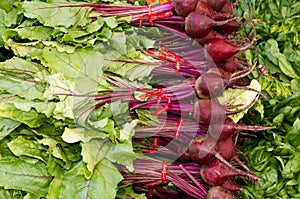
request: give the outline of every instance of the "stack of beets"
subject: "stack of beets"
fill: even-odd
[[[243,60],[235,55],[240,51],[249,49],[255,41],[255,29],[253,39],[246,38],[242,39],[236,36],[235,32],[249,22],[239,23],[237,17],[233,15],[233,10],[237,3],[232,3],[228,0],[174,0],[165,4],[153,6],[111,6],[107,4],[95,4],[93,11],[99,13],[103,16],[132,16],[131,25],[140,26],[155,26],[173,31],[181,36],[186,36],[199,46],[203,44],[204,49],[189,51],[189,46],[174,47],[170,46],[164,55],[158,50],[149,49],[145,51],[164,62],[154,62],[158,66],[152,70],[152,75],[158,79],[159,84],[153,84],[153,90],[141,89],[118,82],[112,76],[107,80],[119,87],[115,92],[94,96],[99,102],[93,107],[98,107],[106,103],[119,100],[128,102],[132,118],[137,116],[136,109],[150,109],[154,107],[159,109],[153,113],[159,119],[151,124],[142,124],[136,128],[133,140],[137,150],[143,149],[144,154],[149,157],[144,160],[134,160],[134,171],[132,172],[120,166],[120,169],[124,176],[123,185],[133,185],[136,190],[148,193],[148,197],[161,198],[196,198],[219,199],[234,199],[233,193],[243,189],[236,182],[237,176],[242,183],[247,178],[259,181],[237,156],[244,154],[236,148],[235,141],[240,130],[266,130],[274,127],[250,126],[235,123],[229,116],[243,111],[251,106],[254,102],[236,111],[232,111],[231,107],[219,103],[217,97],[228,87],[241,87],[250,82],[246,77],[254,67],[250,68]],[[159,77],[165,77],[165,74],[185,77],[184,80],[177,79],[175,80],[167,79],[163,82]],[[162,39],[162,44],[166,46],[177,42],[170,37]],[[138,90],[143,93],[139,100],[135,98],[133,93]]]
[[[137,128],[134,140],[139,146],[152,146],[142,137],[154,137],[153,148],[144,150],[145,154],[152,157],[148,160],[138,160],[134,161],[135,172],[130,172],[123,168],[124,184],[128,185],[135,184],[136,189],[148,193],[149,197],[160,198],[196,198],[219,199],[234,199],[233,193],[243,189],[235,181],[236,177],[247,178],[259,181],[238,157],[237,153],[244,154],[236,148],[234,140],[240,130],[249,130],[256,131],[269,129],[274,127],[250,126],[235,123],[229,116],[240,111],[229,111],[227,107],[218,102],[217,97],[228,87],[240,86],[236,80],[247,75],[250,69],[241,71],[238,69],[246,69],[236,53],[250,48],[255,41],[255,38],[250,41],[248,37],[244,39],[248,44],[242,47],[232,43],[235,32],[250,21],[246,20],[242,25],[233,14],[233,9],[236,5],[227,0],[173,0],[172,2],[177,15],[185,18],[184,25],[184,30],[187,35],[203,46],[206,53],[206,58],[214,62],[219,67],[204,71],[200,76],[188,81],[187,85],[192,85],[195,98],[191,100],[192,93],[187,99],[187,104],[166,103],[162,101],[180,96],[179,91],[167,94],[172,88],[163,88],[161,95],[165,97],[161,102],[167,104],[165,121],[153,126],[142,126]],[[171,182],[178,189],[168,189],[167,182]],[[169,163],[170,157],[179,157],[176,161]],[[162,19],[153,23],[162,24],[166,19]],[[181,115],[186,109],[189,116],[185,117]],[[135,105],[134,108],[147,108],[142,105]],[[232,165],[237,162],[237,166]]]

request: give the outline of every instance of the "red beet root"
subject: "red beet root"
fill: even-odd
[[[229,179],[223,183],[222,186],[224,188],[232,192],[242,191],[243,190],[242,187],[238,186],[235,182],[230,179]]]
[[[209,189],[208,194],[206,198],[207,199],[234,199],[234,196],[230,193],[231,192],[222,187],[218,186],[214,186]]]
[[[242,47],[233,45],[230,43],[221,39],[212,39],[204,46],[206,53],[210,56],[212,60],[217,61],[223,61],[230,58],[240,51],[243,51],[249,49],[255,41],[256,40],[252,40],[248,45]]]
[[[209,34],[204,37],[200,37],[193,39],[197,42],[202,45],[204,45],[210,41],[212,39],[217,38],[225,40],[226,39],[225,35],[219,33],[213,30],[209,33]]]
[[[229,34],[235,32],[240,29],[240,28],[244,26],[244,24],[241,24],[235,19],[231,21],[226,24],[222,25],[220,25],[220,28],[219,26],[218,31],[224,34]]]
[[[195,84],[195,88],[197,95],[201,98],[212,98],[216,97],[220,95],[224,89],[224,83],[223,78],[219,75],[215,73],[207,73],[202,75],[196,80]]]
[[[208,131],[209,135],[215,139],[219,140],[223,140],[233,136],[237,130],[259,131],[261,131],[273,129],[276,127],[274,126],[255,126],[239,124],[236,124],[231,118],[227,117],[226,117],[224,121],[224,123],[214,123],[210,125]]]
[[[184,16],[186,16],[194,10],[197,4],[197,0],[173,0],[172,2],[175,9],[175,11],[178,15],[186,17]]]
[[[221,12],[229,14],[232,14],[233,12],[233,6],[231,2],[230,1],[226,1],[226,2],[220,11]]]
[[[216,11],[220,11],[224,6],[228,0],[207,0],[207,4],[213,9]]]
[[[224,163],[219,160],[214,160],[214,161],[202,166],[200,170],[200,173],[203,180],[210,185],[215,186],[219,186],[226,182],[230,178],[239,176],[240,177],[247,177],[251,178],[255,180],[260,180],[260,179],[253,175],[247,173],[232,166],[229,167],[228,165]]]
[[[226,116],[224,123],[222,124],[218,123],[212,124],[209,126],[209,130],[208,131],[210,136],[216,139],[220,139],[222,140],[226,139],[230,137],[236,132],[235,125],[234,121],[231,118],[227,117]]]
[[[231,74],[236,72],[240,66],[240,64],[238,60],[234,57],[232,57],[222,62],[219,62],[217,63],[218,67],[222,68],[225,71]]]
[[[216,141],[210,137],[206,137],[206,135],[202,135],[192,140],[192,141],[189,146],[189,157],[194,161],[200,164],[205,164],[212,161],[215,157],[216,151],[215,149]]]
[[[223,123],[225,119],[226,115],[226,111],[225,106],[221,105],[217,100],[205,99],[199,99],[194,105],[194,110],[193,117],[197,120],[202,124],[208,124],[206,125],[217,123]]]
[[[217,31],[218,31],[224,34],[229,34],[235,32],[246,25],[246,24],[250,23],[252,16],[252,8],[250,7],[249,19],[247,19],[244,23],[240,23],[235,19],[225,24],[218,27],[217,26]],[[230,3],[231,5],[225,5],[223,11],[224,12],[232,13],[233,7],[234,6]],[[231,6],[231,8],[229,7]]]
[[[216,150],[224,159],[228,161],[232,159],[236,154],[235,152],[236,148],[236,147],[232,139],[233,138],[229,138],[225,140],[218,140],[218,141],[216,145]]]
[[[196,12],[202,15],[205,15],[210,17],[215,20],[222,20],[227,19],[231,17],[232,17],[232,15],[227,13],[216,12],[216,11],[211,8],[208,4],[202,1],[198,1],[196,8],[195,7],[194,12]]]
[[[209,17],[196,12],[192,12],[186,17],[185,22],[185,30],[188,35],[192,37],[204,37],[209,34],[212,30],[214,28],[218,26],[223,25],[233,20],[234,18],[222,21],[216,21]]]

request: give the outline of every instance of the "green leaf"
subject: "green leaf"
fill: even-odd
[[[16,32],[20,38],[25,39],[26,39],[33,41],[51,40],[51,35],[53,31],[53,28],[48,27],[44,26],[37,26],[33,24],[28,24],[28,25],[24,27],[20,27],[10,30]]]
[[[4,35],[3,34],[6,29],[4,22],[5,20],[6,13],[1,7],[0,5],[0,35]],[[0,37],[0,47],[4,46],[5,43],[4,42],[2,37]]]
[[[291,167],[291,171],[295,173],[299,173],[300,169],[300,153],[298,152],[292,159]]]
[[[49,138],[44,138],[38,141],[39,143],[49,147],[48,150],[50,154],[54,156],[54,157],[59,159],[63,161],[66,164],[62,165],[67,169],[70,169],[72,164],[71,160],[67,156],[64,151],[60,143],[59,144],[56,140]]]
[[[119,191],[117,196],[119,197],[117,198],[126,198],[127,195],[128,197],[128,195],[133,198],[136,199],[147,199],[147,197],[145,193],[137,193],[134,191],[132,186],[130,186],[123,188],[119,188]]]
[[[251,162],[250,163],[253,168],[257,171],[263,171],[270,163],[270,158],[272,154],[266,151],[266,147],[264,146],[261,146],[254,148],[249,155],[249,158],[251,158]]]
[[[89,93],[90,89],[94,89],[95,92],[95,86],[98,85],[97,81],[106,82],[102,80],[101,81],[103,61],[104,63],[103,57],[100,53],[92,49],[77,49],[73,53],[61,52],[54,48],[49,47],[44,49],[43,54],[39,57],[42,61],[43,65],[49,68],[50,74],[55,74],[59,73],[65,77],[72,80],[76,80],[78,84],[78,87],[82,88],[87,85],[87,89],[85,93]]]
[[[49,176],[46,165],[44,163],[38,162],[31,164],[17,158],[9,157],[11,158],[4,158],[0,159],[0,185],[6,189],[14,189],[29,192],[34,194],[36,198],[45,197],[47,194],[49,185],[52,179],[52,176]]]
[[[107,153],[110,149],[111,143],[107,140],[98,139],[94,139],[86,143],[82,143],[82,150],[81,154],[84,162],[87,163],[87,167],[90,172],[92,172],[95,166],[96,165],[103,159],[104,159]]]
[[[67,28],[71,26],[84,26],[91,22],[92,19],[87,17],[91,10],[91,8],[89,7],[76,6],[72,7],[71,4],[62,4],[56,3],[58,4],[52,3],[50,4],[42,2],[32,2],[26,1],[23,3],[24,15],[29,18],[37,18],[40,22],[46,26],[54,27],[58,26],[62,26]]]
[[[281,16],[279,10],[278,11],[278,6],[276,4],[273,0],[268,0],[268,3],[269,9],[274,17],[279,18]]]
[[[126,166],[126,167],[129,171],[133,171],[134,169],[133,164],[133,160],[137,158],[137,156],[133,151],[133,149],[131,141],[127,140],[121,143],[113,144],[109,150],[106,155],[106,158],[113,162]]]
[[[115,17],[107,17],[103,19],[105,20],[104,21],[108,27],[112,29],[117,27],[118,25],[118,24]]]
[[[21,157],[21,156],[25,156],[34,158],[38,159],[42,161],[45,161],[48,155],[46,152],[46,151],[37,141],[25,139],[23,136],[18,136],[17,138],[8,143],[9,150],[10,149],[13,153],[15,155]]]
[[[0,90],[5,90],[13,95],[17,95],[31,100],[34,99],[38,99],[42,98],[44,90],[43,80],[39,78],[41,74],[45,71],[42,66],[31,61],[29,61],[16,57],[10,59],[0,63],[0,68],[1,72],[0,77]]]
[[[80,167],[83,167],[82,163],[77,164],[74,168],[66,173],[62,178],[63,182],[63,186],[61,187],[61,191],[60,198],[65,199],[79,199],[86,198],[109,199],[114,199],[116,195],[117,187],[118,183],[123,179],[122,176],[112,163],[106,159],[102,159],[94,168],[92,174],[90,178],[86,179],[82,173],[79,173]]]
[[[226,103],[226,105],[229,105],[234,107],[238,107],[231,110],[231,111],[243,109],[245,107],[249,105],[254,101],[257,100],[257,92],[249,90],[237,89],[233,89],[229,88],[224,91],[220,97],[218,97],[219,102],[222,104]],[[252,80],[249,86],[246,87],[248,87],[255,90],[259,92],[261,92],[261,87],[258,81],[254,79],[255,80]],[[240,113],[230,116],[235,122],[238,122],[247,112],[247,111],[250,107],[248,109]]]
[[[10,119],[0,117],[0,140],[1,140],[11,133],[13,131],[18,127],[19,127],[21,123]]]
[[[108,136],[108,135],[102,132],[94,130],[90,130],[83,128],[75,128],[73,129],[69,128],[65,128],[62,138],[65,142],[69,143],[73,143],[81,141],[82,142],[86,143],[95,138],[98,138],[103,139]]]
[[[96,20],[90,24],[86,26],[88,27],[86,28],[88,33],[92,33],[100,30],[104,24],[104,20],[101,18],[97,20]]]
[[[127,48],[126,41],[126,36],[124,32],[114,32],[112,36],[109,41],[110,42],[110,46],[114,49],[118,51],[121,54],[119,55],[124,55],[126,52],[126,46]]]
[[[294,176],[294,174],[291,169],[292,167],[293,162],[292,160],[294,159],[291,159],[291,161],[290,159],[284,167],[282,171],[282,173],[281,173],[283,178],[293,178]]]
[[[292,66],[285,56],[286,55],[281,54],[277,54],[278,62],[278,64],[282,72],[286,75],[292,78],[299,79],[299,77],[296,73]]]
[[[46,198],[49,199],[56,199],[60,198],[61,193],[62,179],[57,177],[54,177],[49,187],[49,190]]]
[[[298,118],[297,118],[294,123],[292,128],[287,134],[285,137],[285,141],[291,144],[292,146],[297,147],[300,145],[300,119]]]
[[[32,109],[29,111],[25,112],[18,109],[12,104],[8,102],[3,102],[1,103],[0,104],[0,117],[8,118],[25,124],[32,128],[38,127],[42,125],[43,121],[45,120],[45,116],[37,113],[36,111]]]
[[[126,123],[124,126],[124,128],[120,130],[120,140],[122,141],[131,140],[131,139],[135,132],[134,129],[138,123],[140,121],[136,120],[131,121],[130,123]]]

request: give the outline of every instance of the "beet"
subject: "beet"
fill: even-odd
[[[189,158],[195,162],[199,163],[200,164],[207,164],[216,159],[218,159],[229,167],[231,166],[227,161],[218,151],[223,150],[226,144],[225,142],[217,143],[220,142],[216,140],[209,136],[203,135],[202,135],[195,138],[190,142],[189,147]],[[229,148],[232,148],[230,149],[224,150],[223,155],[228,157],[229,157],[228,153],[233,153],[235,156],[235,146],[231,147],[229,142]],[[234,152],[229,152],[229,150],[231,150]]]
[[[207,195],[206,199],[234,199],[234,196],[230,193],[231,192],[222,187],[218,186],[214,186],[210,188]]]
[[[255,39],[254,39],[247,45],[242,47],[238,46],[236,46],[228,42],[221,39],[216,38],[211,40],[204,46],[205,52],[206,52],[208,56],[210,56],[212,60],[217,61],[224,61],[232,57],[237,53],[240,51],[243,51],[248,49],[252,46],[255,41]]]
[[[234,18],[222,21],[216,21],[209,17],[205,15],[196,12],[192,12],[186,17],[185,22],[185,30],[187,34],[188,35],[192,37],[204,37],[209,34],[212,30],[214,28],[221,25],[228,23],[234,19]]]
[[[235,182],[230,179],[226,180],[222,185],[222,187],[232,192],[242,191],[243,190],[242,187],[238,186]]]
[[[194,10],[197,4],[197,1],[199,0],[172,0],[172,1],[175,11],[178,15],[186,17],[187,16]]]
[[[210,124],[208,131],[209,135],[215,139],[219,140],[223,140],[233,136],[237,130],[259,131],[263,131],[273,129],[276,127],[274,126],[256,126],[240,124],[236,124],[231,118],[227,117],[226,117],[223,123],[216,123]]]
[[[205,164],[212,161],[214,158],[215,160],[216,148],[215,150],[216,141],[212,138],[205,135],[201,135],[194,139],[193,139],[189,145],[189,157],[194,161],[200,164]]]
[[[232,57],[228,59],[227,60],[216,63],[218,67],[222,68],[225,71],[231,74],[237,72],[238,68],[240,68],[240,64],[238,60],[234,57]]]
[[[224,89],[224,83],[223,78],[219,75],[215,73],[205,73],[198,78],[195,83],[195,89],[198,96],[198,97],[203,98],[212,98],[216,97],[220,95]]]
[[[210,162],[216,158],[218,159],[220,154],[221,155],[223,159],[221,159],[221,161],[228,160],[230,160],[236,155],[235,150],[236,148],[234,143],[232,139],[220,140],[217,141],[209,136],[203,135],[202,135],[198,137],[194,139],[193,139],[189,145],[189,158],[196,162],[200,164],[206,164]]]
[[[195,41],[202,45],[204,45],[210,41],[212,39],[217,38],[225,40],[226,38],[226,36],[217,32],[213,30],[209,33],[209,34],[204,37],[202,37],[194,38]]]
[[[210,185],[215,186],[219,186],[223,184],[226,180],[232,178],[230,177],[234,177],[238,176],[238,174],[234,172],[231,172],[230,168],[229,168],[218,160],[213,160],[215,161],[209,162],[201,167],[200,172],[203,181]]]
[[[227,13],[225,13],[217,12],[213,9],[206,3],[202,1],[198,1],[196,8],[195,7],[194,12],[196,12],[202,15],[205,15],[210,17],[215,20],[222,20],[227,19],[233,16],[232,15]]]
[[[207,4],[213,9],[216,11],[220,11],[224,6],[228,0],[206,0]]]
[[[241,24],[235,19],[223,25],[220,25],[217,29],[217,31],[222,33],[223,34],[229,34],[235,32],[240,29],[240,28],[244,26],[244,24]]]
[[[218,140],[217,144],[216,145],[216,150],[224,159],[228,161],[232,159],[235,155],[236,157],[236,147],[234,143],[232,138],[228,138],[225,140]]]
[[[222,140],[226,139],[230,137],[236,132],[235,125],[234,121],[231,118],[227,117],[226,116],[224,123],[215,123],[210,125],[208,131],[210,136],[216,139],[220,139]]]
[[[180,155],[179,159],[181,163],[182,162],[191,162],[191,159],[189,155],[189,151],[187,150],[186,146],[179,145],[177,149],[178,151],[178,155]]]
[[[194,107],[193,117],[197,120],[200,122],[198,123],[209,125],[209,124],[218,123],[223,123],[223,122],[225,119],[226,115],[226,111],[225,106],[221,105],[217,100],[205,99],[200,99],[195,102]]]
[[[219,186],[226,182],[229,179],[233,177],[248,177],[258,181],[261,180],[255,176],[251,174],[249,174],[230,165],[230,167],[226,164],[222,162],[219,160],[215,160],[211,162],[202,166],[200,170],[200,173],[203,180],[208,184],[214,186]]]
[[[252,7],[250,7],[250,10],[249,17],[245,22],[241,23],[240,23],[235,19],[232,20],[227,23],[216,28],[218,32],[225,34],[229,34],[235,32],[246,25],[251,22],[252,14]],[[227,6],[223,8],[225,9],[222,11],[228,12],[228,13],[233,11],[230,10],[234,8],[232,7],[231,9],[228,4]],[[231,6],[234,6],[231,4],[230,2]]]
[[[226,2],[220,11],[221,12],[229,14],[232,14],[233,12],[233,6],[231,2],[227,0]]]

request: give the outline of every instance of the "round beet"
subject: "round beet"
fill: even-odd
[[[215,160],[211,162],[207,162],[207,164],[203,165],[200,170],[201,178],[202,176],[203,181],[210,185],[215,186],[220,186],[227,180],[232,177],[238,176],[237,174],[232,172],[230,168],[229,168],[224,164],[218,160]]]
[[[235,19],[223,25],[220,25],[217,29],[217,31],[222,33],[225,34],[229,34],[235,32],[241,28],[242,26],[243,28],[243,24],[241,24]]]
[[[246,50],[250,48],[253,44],[255,41],[255,39],[254,39],[247,45],[242,47],[238,46],[236,46],[221,39],[216,38],[209,41],[204,47],[206,53],[212,60],[217,61],[225,61],[225,60],[230,58],[236,54],[237,52]]]
[[[212,30],[214,28],[218,26],[223,25],[233,20],[234,20],[234,18],[222,21],[216,21],[211,18],[208,16],[196,12],[192,12],[186,17],[185,22],[185,30],[188,35],[192,37],[204,37],[209,34]]]
[[[231,2],[230,1],[226,1],[226,2],[220,11],[221,12],[229,14],[232,14],[233,12],[233,6]]]
[[[234,199],[234,196],[230,193],[231,192],[222,187],[218,186],[214,186],[210,188],[207,195],[206,199]]]
[[[222,68],[225,71],[231,74],[237,72],[238,68],[240,67],[240,63],[239,62],[235,57],[232,57],[224,61],[216,63],[218,67]]]
[[[236,154],[236,147],[232,139],[233,138],[228,138],[224,140],[218,140],[217,144],[216,145],[216,150],[224,159],[228,161],[232,159]]]
[[[186,17],[184,16],[186,16],[194,10],[197,4],[197,1],[199,0],[172,0],[173,5],[175,9],[175,11],[178,15]]]
[[[214,138],[223,140],[228,138],[232,136],[236,131],[235,126],[236,125],[234,121],[231,118],[227,117],[226,116],[224,123],[215,123],[210,125],[208,131],[209,135]]]
[[[224,123],[214,123],[210,124],[208,131],[209,135],[215,139],[219,140],[223,140],[231,137],[235,134],[237,130],[257,131],[263,131],[273,129],[276,127],[274,126],[256,126],[252,125],[238,124],[234,122],[231,118],[228,117],[227,116],[223,122]]]
[[[196,12],[200,14],[208,16],[215,20],[222,20],[227,19],[233,16],[232,15],[227,13],[225,13],[217,12],[213,9],[206,3],[202,1],[198,1],[196,8],[195,7],[194,12]]]
[[[239,176],[242,177],[247,177],[259,181],[260,179],[253,175],[245,172],[239,169],[238,169],[231,165],[221,161],[217,159],[213,160],[213,161],[201,166],[200,172],[202,179],[208,184],[214,186],[219,186],[226,182],[230,178]]]
[[[197,120],[199,121],[199,123],[208,125],[216,123],[223,123],[225,119],[226,115],[226,110],[225,106],[221,105],[217,100],[209,99],[200,99],[195,102],[194,107],[193,117]]]
[[[198,96],[198,97],[203,98],[213,98],[218,96],[223,92],[224,88],[224,83],[223,78],[219,75],[215,73],[207,73],[202,75],[196,80],[195,85],[195,89]]]
[[[228,0],[208,0],[206,1],[209,6],[216,11],[220,11],[224,6]]]
[[[194,139],[193,139],[189,145],[189,158],[196,162],[200,164],[206,164],[214,159],[215,159],[216,150],[215,149],[216,141],[210,137],[207,137],[206,135],[202,135],[198,137]]]
[[[180,162],[191,162],[191,159],[189,155],[189,151],[186,147],[186,146],[179,145],[177,149],[178,151],[178,155],[180,156],[179,158]]]
[[[213,30],[209,33],[209,34],[204,37],[200,37],[194,38],[195,41],[202,45],[204,45],[210,41],[212,39],[217,38],[221,39],[226,40],[226,36],[217,32]]]
[[[230,179],[229,179],[223,183],[222,186],[224,188],[232,192],[242,191],[243,189],[242,187],[238,186],[235,182]]]

